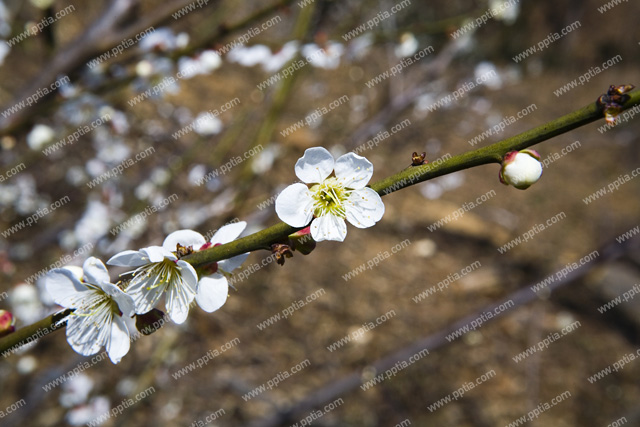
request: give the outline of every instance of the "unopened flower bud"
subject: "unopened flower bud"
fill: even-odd
[[[0,337],[7,335],[15,331],[15,319],[12,313],[8,311],[4,310],[0,310]]]
[[[513,151],[506,154],[503,160],[501,169],[499,175],[500,182],[506,185],[511,185],[516,188],[524,190],[536,182],[542,174],[542,165],[539,160],[540,156],[536,151],[527,149],[520,151]]]
[[[288,236],[289,242],[289,246],[294,250],[298,251],[304,255],[308,255],[310,253],[314,250],[316,246],[316,242],[313,238],[311,234],[310,227],[306,227]]]

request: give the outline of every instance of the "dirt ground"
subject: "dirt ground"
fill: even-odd
[[[0,421],[3,425],[68,426],[100,407],[113,408],[152,387],[145,398],[123,405],[103,426],[258,425],[371,426],[583,426],[640,425],[640,298],[633,298],[640,285],[639,179],[623,179],[639,168],[639,121],[631,120],[603,133],[601,120],[533,146],[546,161],[541,181],[524,191],[499,184],[497,164],[477,167],[422,183],[383,197],[386,213],[372,229],[349,228],[345,242],[321,242],[308,257],[297,253],[282,266],[263,263],[268,251],[251,253],[224,307],[211,315],[195,307],[184,325],[168,324],[155,333],[135,341],[120,364],[76,355],[59,331],[0,363],[0,411],[23,399],[25,403]],[[3,139],[2,163],[5,169],[24,161],[28,169],[1,186],[0,228],[5,230],[33,213],[8,195],[32,190],[34,199],[48,203],[70,194],[71,202],[34,225],[0,241],[3,298],[0,308],[14,310],[25,279],[90,241],[94,248],[71,262],[78,265],[90,254],[106,260],[118,251],[160,244],[167,233],[190,227],[204,234],[235,218],[249,222],[247,232],[254,232],[278,222],[273,206],[259,207],[295,180],[294,164],[307,147],[322,146],[337,154],[351,151],[408,118],[410,125],[360,153],[374,163],[373,183],[409,166],[412,152],[426,152],[430,161],[467,152],[530,129],[594,102],[612,84],[639,84],[637,4],[624,2],[601,14],[602,0],[523,2],[513,24],[492,18],[459,46],[450,33],[486,12],[487,2],[415,2],[370,30],[371,46],[366,49],[341,36],[397,3],[317,1],[308,24],[302,24],[305,10],[294,2],[255,22],[277,15],[284,21],[247,42],[247,46],[265,45],[275,52],[302,30],[302,43],[333,41],[346,49],[335,70],[306,65],[287,82],[261,90],[256,86],[275,74],[257,66],[244,66],[222,55],[222,65],[210,73],[179,82],[179,90],[131,106],[128,101],[162,79],[118,79],[140,66],[139,61],[180,56],[167,52],[141,53],[134,47],[108,65],[99,79],[82,69],[71,76],[83,97],[53,100]],[[3,105],[12,105],[16,92],[45,67],[52,54],[44,33],[15,46],[0,70]],[[28,147],[27,136],[37,123],[53,127],[59,140],[77,127],[69,117],[92,116],[108,107],[123,114],[125,131],[114,124],[88,135],[52,157]],[[223,23],[233,23],[266,6],[259,2],[214,2],[179,19],[168,18],[162,26],[188,33],[193,44]],[[394,55],[403,34],[435,52],[370,89],[366,83],[402,60]],[[170,136],[200,113],[218,107],[236,96],[241,103],[220,115],[222,130],[213,136],[192,132],[177,139]],[[154,154],[93,189],[85,184],[99,171],[116,165],[105,159],[123,145],[131,155],[153,146]],[[105,2],[82,6],[53,29],[58,44],[70,41],[100,14]],[[489,69],[495,69],[499,79],[465,92],[459,99],[431,112],[427,107]],[[174,193],[179,200],[116,236],[108,231]],[[511,58],[577,20],[582,26],[518,63]],[[346,94],[350,101],[323,115],[320,121],[286,134],[290,126]],[[472,147],[470,140],[534,103],[537,108]],[[54,310],[38,280],[38,304],[25,312],[43,317]],[[230,162],[235,163],[227,174],[199,187],[193,180]],[[34,20],[43,12],[26,5],[17,15],[12,35],[27,18]],[[240,29],[205,45],[218,50],[244,32]],[[554,91],[587,74],[590,80],[557,97]],[[43,387],[62,375],[83,372],[49,392]],[[152,2],[141,2],[136,20],[154,12]],[[606,70],[594,71],[617,54],[623,59]],[[608,310],[602,306],[620,296],[627,298]],[[85,397],[71,391],[91,383]],[[586,199],[602,188],[613,189],[597,198]],[[553,293],[544,285],[563,281]],[[259,144],[261,154],[245,158]]]

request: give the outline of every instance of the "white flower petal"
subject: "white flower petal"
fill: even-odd
[[[228,243],[236,239],[243,232],[246,227],[247,223],[242,221],[235,223],[226,225],[220,228],[212,237],[210,241],[214,245],[219,243],[222,244]]]
[[[198,284],[198,292],[196,296],[196,300],[199,306],[206,312],[212,312],[217,310],[225,304],[228,294],[228,283],[226,278],[219,274],[215,274],[208,277],[203,277]]]
[[[127,267],[137,267],[148,263],[149,261],[144,254],[139,251],[130,250],[126,250],[115,255],[108,260],[107,264],[111,265]]]
[[[101,287],[105,293],[109,295],[116,303],[123,316],[130,317],[134,314],[135,308],[135,304],[133,298],[125,293],[115,285],[110,283],[105,283],[101,285]]]
[[[372,226],[381,219],[385,211],[384,205],[379,194],[370,188],[367,187],[351,193],[346,203],[346,219],[353,225],[359,228],[366,228]]]
[[[144,254],[148,260],[147,263],[155,263],[163,261],[166,258],[171,260],[175,260],[178,258],[170,251],[161,246],[151,246],[146,248],[141,249],[140,252]],[[173,249],[175,252],[176,248],[174,245]]]
[[[194,268],[191,264],[180,259],[177,263],[181,270],[181,274],[185,284],[188,288],[189,292],[194,293],[195,295],[198,281],[198,277],[197,273]]]
[[[67,270],[71,272],[78,281],[82,281],[83,279],[83,275],[84,273],[82,267],[76,266],[66,266],[62,267],[62,268]]]
[[[123,318],[119,316],[114,316],[111,326],[110,337],[106,347],[107,352],[112,363],[117,364],[128,352],[130,348],[130,342],[129,331]]]
[[[329,151],[322,147],[314,147],[306,150],[303,156],[297,162],[295,166],[295,173],[300,180],[305,183],[320,183],[330,175],[333,171],[335,162],[333,157]]]
[[[187,319],[190,305],[195,297],[195,293],[187,292],[184,287],[171,286],[167,292],[167,310],[170,317],[175,324],[182,324]]]
[[[144,276],[137,276],[132,279],[126,290],[127,294],[132,297],[135,305],[135,314],[144,314],[150,311],[156,305],[166,289],[168,285],[164,284],[156,287],[152,287],[154,279],[156,278]]]
[[[346,223],[343,219],[333,215],[329,214],[314,219],[310,228],[313,239],[317,242],[325,240],[344,241],[347,233]]]
[[[301,183],[295,183],[285,188],[277,197],[275,205],[275,209],[278,216],[282,221],[294,227],[302,227],[308,224],[311,220],[313,216],[313,200],[310,192],[306,185]]]
[[[218,269],[228,273],[230,273],[237,268],[241,266],[244,261],[246,260],[249,255],[248,251],[247,253],[236,256],[226,260],[218,261]]]
[[[342,186],[349,188],[358,189],[364,188],[371,178],[373,174],[373,165],[365,158],[354,153],[348,153],[336,159],[335,168],[335,173],[336,177]]]
[[[58,268],[50,271],[47,275],[45,281],[45,285],[47,290],[57,304],[67,308],[78,308],[77,302],[81,301],[81,294],[88,291],[87,287],[78,280],[70,270],[63,268]]]
[[[167,289],[166,304],[168,314],[175,323],[180,324],[184,322],[188,316],[189,307],[195,298],[198,280],[197,274],[194,268],[187,262],[180,260],[176,263],[180,270],[180,281],[171,283]]]
[[[129,349],[129,335],[123,318],[116,314],[116,310],[131,315],[134,307],[134,302],[132,298],[110,282],[108,271],[102,261],[94,257],[89,257],[84,264],[82,274],[84,282],[80,282],[72,269],[57,269],[52,272],[47,285],[54,293],[54,296],[61,298],[67,303],[75,308],[74,312],[67,317],[66,333],[68,342],[75,351],[86,356],[97,353],[101,347],[106,346],[111,359],[116,364]]]
[[[162,247],[166,250],[171,252],[176,251],[177,244],[184,246],[193,246],[194,249],[199,249],[206,241],[203,236],[199,233],[195,231],[187,229],[182,230],[174,231],[166,237],[163,243]]]
[[[83,263],[83,273],[85,282],[96,285],[100,285],[103,283],[110,283],[110,277],[106,268],[102,261],[94,257],[90,257]]]
[[[96,319],[84,316],[79,316],[72,314],[67,321],[66,333],[68,342],[77,353],[87,356],[97,353],[105,343],[108,335],[104,334],[103,329],[96,323]]]

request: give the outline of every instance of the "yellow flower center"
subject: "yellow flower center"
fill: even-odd
[[[136,279],[141,280],[147,280],[147,284],[146,289],[148,290],[163,286],[179,284],[183,281],[179,266],[173,261],[166,258],[161,261],[144,265],[138,268],[135,273]],[[153,281],[148,279],[153,276]]]
[[[353,190],[346,188],[341,185],[336,177],[330,177],[322,182],[311,187],[312,197],[314,202],[313,206],[314,216],[319,217],[329,214],[342,218],[346,217],[345,203],[349,196]]]
[[[88,283],[84,283],[88,288],[94,290],[87,299],[82,300],[82,305],[75,310],[72,314],[73,315],[84,317],[88,317],[96,315],[100,313],[103,314],[109,312],[115,314],[119,314],[120,312],[116,302],[100,288],[94,285]]]

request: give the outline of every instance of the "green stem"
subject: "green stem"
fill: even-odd
[[[39,338],[43,337],[56,330],[62,328],[64,324],[58,322],[72,312],[72,310],[64,310],[64,311],[53,314],[33,324],[24,327],[14,332],[0,340],[0,352],[2,352],[3,357],[7,357],[11,355],[15,349],[27,343],[34,341]]]
[[[594,102],[587,106],[543,125],[491,145],[450,158],[443,162],[412,167],[372,184],[371,188],[383,196],[415,184],[440,176],[477,166],[492,163],[501,163],[503,156],[510,151],[521,150],[602,118],[604,112]],[[272,244],[285,240],[287,236],[300,229],[281,222],[269,228],[225,244],[194,253],[183,258],[196,268],[248,252],[265,249],[270,250]],[[18,345],[22,345],[30,338],[42,331],[50,332],[63,325],[54,326],[61,316],[52,315],[34,324],[26,326],[0,340],[0,353]],[[631,98],[622,106],[625,110],[640,104],[640,90],[629,94]]]
[[[592,122],[603,117],[603,113],[595,102],[576,111],[535,128],[485,147],[456,156],[434,165],[427,164],[422,166],[409,168],[373,184],[370,186],[381,195],[385,195],[411,185],[451,173],[473,167],[491,163],[501,163],[503,156],[510,151],[519,151],[546,140]],[[631,98],[625,105],[625,109],[632,107],[640,102],[640,90],[630,94]]]
[[[501,163],[503,156],[510,151],[518,151],[597,120],[603,117],[603,111],[594,103],[540,126],[512,137],[485,147],[452,157],[441,163],[428,164],[408,168],[394,175],[371,184],[371,188],[383,196],[415,184],[454,172],[490,163]],[[196,267],[215,262],[248,252],[264,249],[270,249],[270,245],[284,239],[290,234],[300,229],[289,226],[282,222],[266,229],[224,245],[214,247],[189,255],[183,259]],[[624,110],[640,104],[640,91],[636,91],[629,94],[631,99],[624,104]]]

